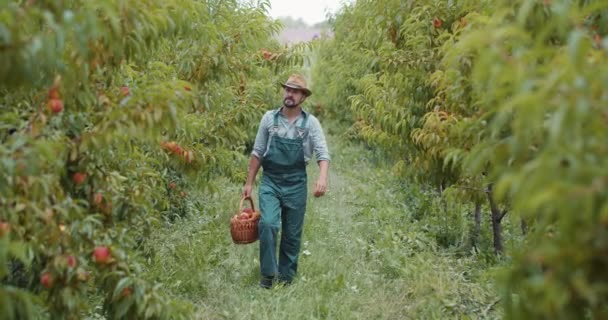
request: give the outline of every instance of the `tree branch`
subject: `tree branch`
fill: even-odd
[[[498,221],[502,221],[502,220],[504,217],[508,212],[507,208],[506,210],[505,208],[501,213],[498,219],[500,220]]]

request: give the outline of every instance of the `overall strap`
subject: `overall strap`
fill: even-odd
[[[302,115],[303,115],[303,119],[300,126],[301,129],[306,129],[306,125],[307,125],[308,118],[307,114],[303,111],[301,111]]]
[[[270,137],[271,136],[273,136],[277,134],[279,130],[279,126],[278,117],[281,109],[280,108],[274,113],[273,120],[273,124],[269,130]]]
[[[308,119],[308,118],[307,114],[303,111],[302,112],[303,118],[299,127],[297,127],[297,130],[299,138],[304,138],[308,129],[306,127]]]
[[[274,117],[273,126],[278,127],[278,118],[280,111],[281,113],[281,108],[279,108],[278,111],[275,112]]]

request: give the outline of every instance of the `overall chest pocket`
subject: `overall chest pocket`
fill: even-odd
[[[282,167],[293,167],[304,162],[303,142],[302,139],[287,139],[278,137],[274,137],[275,141],[271,142],[271,147],[265,159],[274,165]]]

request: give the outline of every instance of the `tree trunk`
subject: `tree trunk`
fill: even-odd
[[[437,186],[437,190],[440,195],[443,195],[443,193],[447,188],[447,183],[443,178],[442,180],[438,182]]]
[[[521,217],[520,224],[522,235],[527,235],[528,231],[528,226],[526,221],[522,218]]]
[[[502,226],[501,222],[507,212],[506,210],[500,211],[496,203],[493,198],[493,185],[489,184],[487,188],[487,192],[488,200],[490,205],[493,235],[494,247],[495,253],[500,256],[504,251],[502,235]]]
[[[473,233],[471,238],[472,246],[477,254],[479,251],[478,244],[479,240],[481,231],[481,203],[477,202],[476,204],[475,202],[474,217],[474,226]]]

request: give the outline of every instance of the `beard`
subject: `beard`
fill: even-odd
[[[285,98],[283,102],[285,107],[290,108],[298,107],[295,101],[295,100],[289,98]]]

